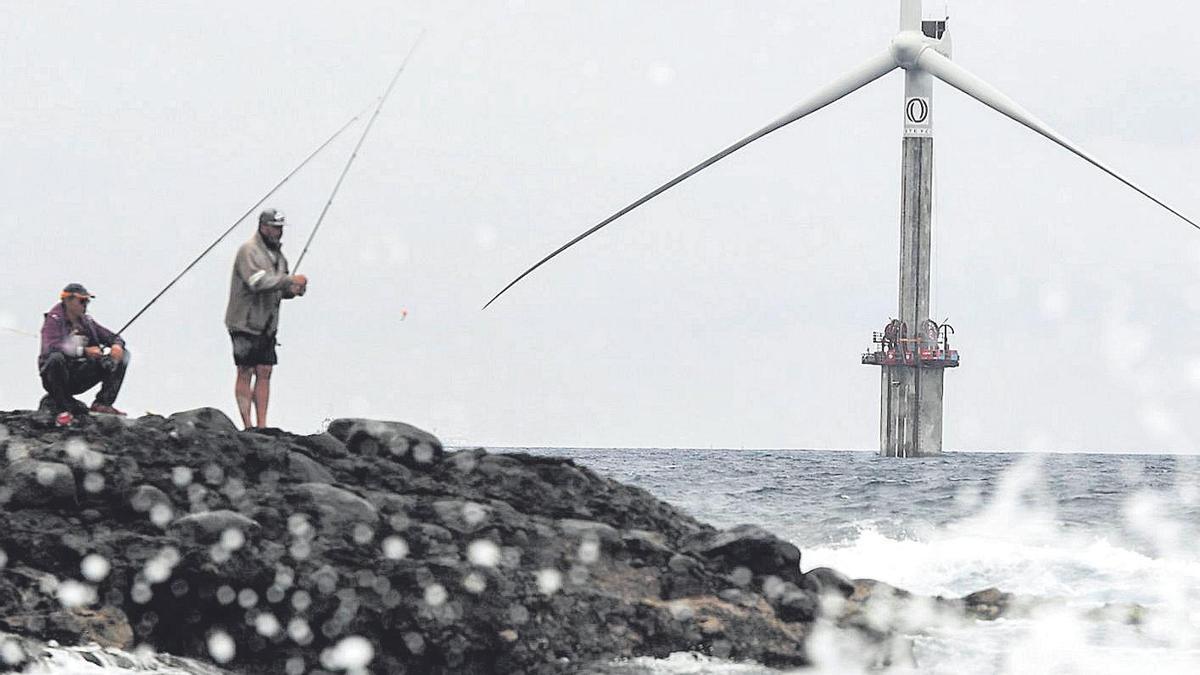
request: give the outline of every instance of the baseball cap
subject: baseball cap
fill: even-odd
[[[285,225],[285,215],[280,211],[276,209],[264,209],[259,216],[259,225],[266,225],[281,226]]]
[[[70,283],[62,289],[60,296],[64,298],[73,295],[91,298],[97,297],[88,292],[88,290],[82,284],[76,283]]]

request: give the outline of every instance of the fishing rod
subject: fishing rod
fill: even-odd
[[[243,214],[223,233],[202,252],[130,319],[116,334],[120,335],[197,264],[240,224],[325,148],[355,122],[370,108],[370,103],[354,116],[319,146]]]
[[[341,185],[381,110],[397,81],[404,70],[424,35],[424,30],[422,30],[408,52],[388,85],[375,110],[337,180],[329,198],[322,210],[291,272],[295,274],[299,268]]]

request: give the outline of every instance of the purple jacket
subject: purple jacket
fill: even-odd
[[[41,332],[41,349],[38,361],[40,371],[47,357],[53,352],[62,352],[70,358],[82,357],[82,348],[92,346],[107,346],[120,345],[124,347],[125,343],[122,338],[96,322],[90,315],[84,314],[81,322],[86,343],[79,346],[73,338],[63,303],[59,302],[46,312]]]

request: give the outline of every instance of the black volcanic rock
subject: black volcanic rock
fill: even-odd
[[[844,598],[850,598],[855,591],[855,585],[853,581],[839,572],[827,567],[819,567],[810,570],[804,574],[800,585],[804,589],[819,596],[828,593],[839,595]]]
[[[343,442],[348,451],[357,456],[370,457],[380,455],[390,455],[400,462],[411,467],[420,467],[440,460],[445,451],[439,439],[425,431],[404,423],[359,419],[339,419],[331,421],[326,432],[334,438]]]
[[[800,579],[798,549],[754,527],[719,533],[642,490],[613,482],[569,460],[470,450],[447,452],[435,437],[408,424],[336,419],[322,435],[298,436],[277,430],[240,432],[219,410],[201,409],[133,420],[91,416],[64,430],[36,412],[0,414],[0,630],[32,638],[99,643],[128,648],[141,643],[172,654],[215,660],[226,670],[248,673],[335,670],[333,646],[369,645],[371,671],[391,673],[577,672],[598,661],[686,650],[780,666],[807,664],[804,644],[816,598],[775,600],[791,620],[784,620],[760,590],[767,578]]]
[[[801,553],[797,547],[776,537],[760,527],[755,525],[743,524],[722,532],[698,532],[688,538],[685,545],[687,549],[710,561],[721,569],[734,570],[738,567],[744,567],[754,574],[763,575],[776,575],[788,581],[798,582],[801,578],[800,567]]]
[[[73,504],[77,501],[75,479],[71,468],[65,464],[51,461],[42,461],[31,458],[23,458],[8,463],[0,477],[9,492],[8,502],[11,508],[36,507],[58,504]]]

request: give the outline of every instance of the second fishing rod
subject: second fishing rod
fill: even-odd
[[[116,333],[121,335],[171,288],[260,206],[363,115],[370,106],[368,106],[353,117],[311,153],[271,189],[250,207],[150,300],[127,322]],[[337,180],[331,193],[320,215],[309,236],[293,270],[298,269],[348,172],[381,110],[423,36],[423,31],[412,46],[389,83],[384,93],[378,100],[373,113]]]

